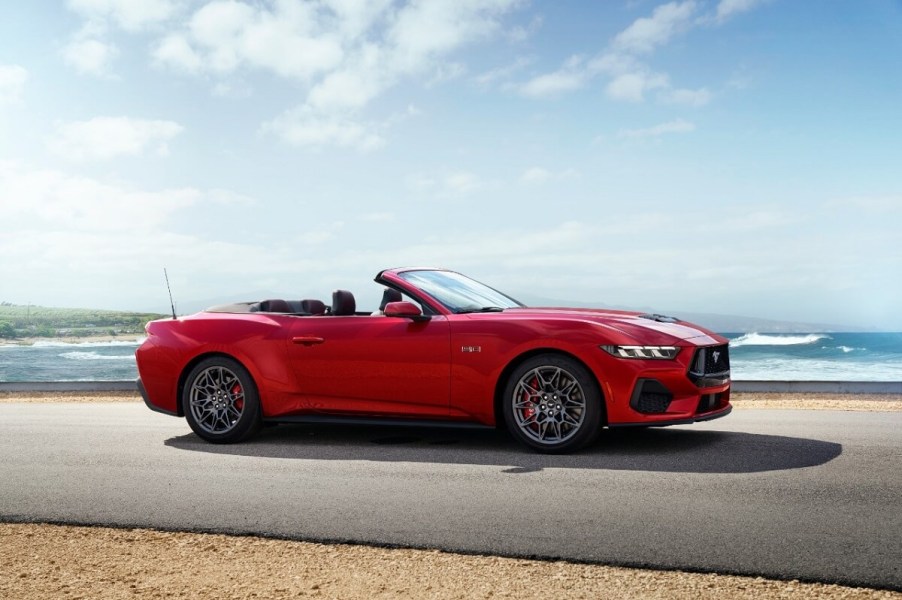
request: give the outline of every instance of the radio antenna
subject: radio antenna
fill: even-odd
[[[173,319],[177,319],[173,300],[170,286],[168,278],[168,274],[166,269],[164,266],[164,275],[166,282],[169,295],[172,314]]]

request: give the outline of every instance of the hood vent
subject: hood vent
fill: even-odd
[[[657,314],[643,314],[638,317],[643,318],[663,323],[677,323],[681,321],[674,317]]]

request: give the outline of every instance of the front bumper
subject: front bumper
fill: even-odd
[[[695,415],[691,417],[665,420],[619,423],[610,423],[609,428],[626,427],[658,427],[691,424],[697,422],[707,421],[727,416],[732,410],[732,405],[728,405],[718,410],[707,413]]]

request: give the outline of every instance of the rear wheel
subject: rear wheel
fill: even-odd
[[[534,449],[547,453],[562,453],[578,450],[594,440],[600,431],[603,409],[603,400],[595,380],[585,367],[571,358],[553,354],[544,354],[530,358],[517,367],[511,375],[505,389],[503,401],[504,415],[508,428],[516,438]]]
[[[188,375],[182,395],[182,407],[189,425],[198,436],[212,443],[231,443],[240,441],[258,432],[262,422],[258,392],[248,371],[237,361],[227,357],[218,356],[205,359],[196,365]]]

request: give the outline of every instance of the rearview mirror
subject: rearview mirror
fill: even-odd
[[[386,304],[384,311],[385,316],[410,318],[416,321],[425,320],[430,318],[424,315],[419,307],[414,303],[407,301],[399,301]]]

